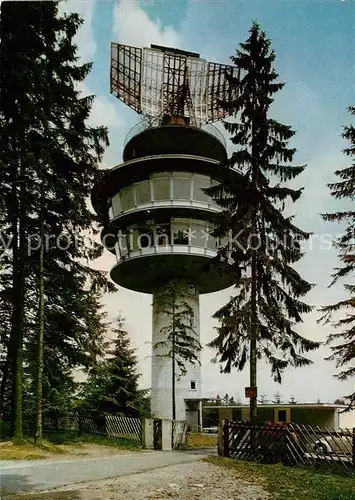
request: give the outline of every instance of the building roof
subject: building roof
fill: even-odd
[[[322,403],[308,403],[290,404],[284,403],[276,404],[278,403],[268,404],[264,404],[258,403],[258,409],[263,408],[293,408],[304,409],[308,408],[321,409],[330,409],[345,408],[348,406],[344,405]],[[249,404],[241,404],[239,405],[221,405],[215,406],[213,405],[209,406],[205,406],[205,408],[228,409],[238,409],[249,408]]]

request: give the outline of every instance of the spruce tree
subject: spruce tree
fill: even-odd
[[[342,135],[350,144],[344,151],[345,155],[349,157],[352,165],[340,170],[336,170],[335,174],[338,178],[337,182],[328,184],[332,195],[336,200],[349,201],[349,209],[322,215],[323,220],[344,224],[345,228],[342,236],[333,243],[338,251],[338,256],[342,266],[336,268],[332,276],[331,286],[338,282],[345,279],[349,281],[343,285],[348,297],[345,299],[326,306],[321,309],[323,314],[321,320],[326,323],[331,323],[338,333],[333,333],[328,336],[327,343],[331,346],[332,354],[326,359],[336,361],[337,367],[342,369],[336,376],[341,380],[347,380],[355,376],[355,285],[354,281],[355,271],[355,213],[353,206],[355,199],[355,125],[345,126]],[[345,397],[350,409],[355,407],[355,390]],[[355,116],[355,107],[348,107],[351,115]]]
[[[279,392],[276,392],[273,397],[274,398],[272,402],[272,403],[276,404],[280,404],[284,403],[284,400],[283,402],[282,397]]]
[[[82,390],[83,402],[83,408],[107,411],[117,413],[121,413],[128,416],[136,416],[146,414],[146,391],[139,389],[138,383],[140,376],[137,370],[138,361],[135,349],[131,348],[131,342],[128,334],[124,327],[125,320],[121,314],[116,318],[116,324],[112,330],[113,338],[107,350],[105,357],[100,359],[94,368],[90,370],[89,376],[87,382],[83,384]]]
[[[229,397],[228,393],[226,393],[222,400],[222,404],[228,406],[230,404],[229,401]]]
[[[242,370],[249,359],[250,365],[250,386],[257,387],[257,359],[265,358],[271,366],[272,377],[281,383],[282,372],[289,366],[302,367],[312,362],[303,354],[318,348],[319,344],[304,338],[296,331],[296,325],[302,322],[302,315],[312,310],[302,299],[313,288],[292,266],[302,258],[301,242],[307,240],[309,234],[294,225],[293,217],[284,214],[285,203],[296,202],[300,197],[303,189],[292,189],[288,183],[302,172],[305,167],[290,165],[296,150],[287,144],[295,133],[290,126],[284,125],[270,117],[270,109],[275,94],[283,88],[274,67],[275,55],[265,34],[255,22],[246,42],[241,44],[231,59],[240,72],[239,78],[226,75],[237,95],[236,100],[220,103],[234,116],[234,121],[223,123],[236,149],[232,154],[225,169],[225,180],[220,184],[206,190],[223,209],[216,222],[215,236],[228,239],[228,243],[221,246],[217,257],[221,263],[232,262],[231,273],[233,277],[235,292],[226,305],[213,314],[220,324],[217,328],[217,335],[209,345],[217,351],[215,361],[221,362],[221,371],[229,373],[233,367]],[[250,417],[253,422],[256,418],[256,396],[250,399]],[[241,175],[236,175],[236,168]]]
[[[158,341],[153,344],[154,353],[153,356],[171,359],[172,367],[172,419],[176,420],[176,381],[187,373],[186,364],[200,364],[200,357],[201,345],[198,339],[197,334],[193,326],[194,311],[187,301],[183,286],[178,282],[172,281],[161,288],[160,293],[155,296],[155,306],[161,314],[167,316],[167,325],[161,328],[160,333],[162,340]]]
[[[12,415],[14,436],[20,441],[22,437],[22,372],[24,361],[33,377],[37,360],[35,354],[35,333],[38,329],[39,278],[40,252],[43,251],[44,351],[44,380],[50,378],[54,372],[58,388],[62,378],[66,378],[72,369],[87,364],[89,343],[98,332],[91,330],[92,318],[86,317],[87,294],[103,291],[112,291],[113,287],[102,272],[91,269],[89,261],[101,255],[102,247],[96,244],[88,245],[77,237],[92,229],[96,219],[88,208],[87,201],[98,173],[98,166],[108,141],[106,127],[90,127],[87,122],[93,102],[93,96],[82,98],[77,85],[85,79],[91,68],[91,64],[78,65],[73,38],[82,22],[77,13],[59,17],[57,2],[3,2],[1,14],[2,42],[1,65],[2,90],[0,112],[2,159],[0,176],[4,187],[1,197],[1,205],[4,209],[1,223],[11,243],[12,306],[11,332],[8,341],[7,372],[12,378]],[[42,222],[45,242],[37,242]],[[42,184],[46,187],[43,201],[40,196]],[[41,216],[42,204],[44,209],[43,222]],[[98,303],[95,312],[100,315]]]

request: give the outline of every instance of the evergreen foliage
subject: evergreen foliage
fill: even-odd
[[[273,397],[272,403],[275,404],[282,404],[285,402],[282,399],[282,397],[279,392],[276,392]]]
[[[188,303],[182,286],[174,282],[172,282],[165,286],[162,292],[156,299],[161,314],[165,315],[169,318],[168,324],[161,329],[162,340],[154,344],[153,348],[157,350],[161,349],[165,350],[163,354],[156,353],[155,355],[165,357],[174,358],[178,369],[177,378],[186,374],[186,363],[200,364],[199,354],[201,349],[196,332],[192,324],[194,313],[192,308]]]
[[[83,384],[81,393],[83,399],[82,408],[119,413],[129,416],[148,416],[150,412],[149,407],[149,402],[146,396],[147,391],[139,389],[138,382],[140,375],[137,371],[138,359],[137,361],[136,350],[132,348],[129,336],[124,327],[125,320],[120,314],[116,321],[116,326],[112,329],[113,337],[112,341],[108,346],[107,352],[108,356],[100,360],[97,364],[90,372],[87,382]]]
[[[160,333],[162,340],[154,343],[153,346],[154,356],[172,359],[172,419],[175,420],[175,385],[177,380],[186,374],[187,370],[186,366],[188,363],[193,364],[200,364],[200,357],[201,345],[198,339],[198,335],[193,326],[194,312],[187,300],[183,285],[178,282],[173,281],[160,288],[160,293],[156,293],[154,306],[159,310],[160,314],[167,316],[168,322],[166,326],[162,327]]]
[[[281,382],[283,372],[288,366],[300,367],[309,365],[311,361],[305,354],[318,348],[319,343],[308,340],[299,334],[296,328],[302,321],[302,316],[313,309],[302,300],[312,287],[293,267],[302,257],[301,242],[308,240],[309,234],[296,226],[292,216],[285,215],[286,203],[296,202],[301,196],[303,189],[291,189],[290,182],[304,171],[305,166],[294,166],[290,164],[296,151],[288,143],[295,133],[290,126],[282,124],[270,117],[270,107],[274,100],[274,95],[283,88],[284,84],[278,82],[278,75],[274,68],[275,55],[265,34],[255,22],[246,41],[241,44],[232,60],[240,72],[240,78],[227,76],[239,96],[234,101],[220,103],[233,114],[234,120],[224,124],[236,149],[232,154],[225,169],[225,180],[218,185],[205,190],[223,209],[216,222],[215,236],[230,240],[220,248],[218,258],[221,263],[232,262],[231,273],[234,278],[235,294],[213,316],[221,323],[217,328],[217,335],[209,345],[216,350],[215,362],[220,362],[222,372],[229,373],[233,367],[242,370],[249,359],[251,366],[250,386],[256,386],[256,369],[257,359],[265,358],[271,366],[272,375],[276,382]]]
[[[327,343],[331,346],[332,354],[326,359],[334,361],[341,370],[337,375],[337,379],[344,380],[354,378],[355,374],[355,285],[354,281],[355,271],[355,213],[353,206],[355,199],[355,125],[345,126],[342,135],[350,144],[343,152],[351,159],[351,165],[343,169],[334,171],[339,181],[328,184],[332,196],[337,200],[349,202],[350,209],[321,215],[325,220],[345,224],[344,233],[334,243],[341,265],[335,269],[332,278],[331,287],[340,280],[351,280],[343,285],[348,298],[323,307],[321,310],[323,314],[320,320],[326,323],[331,323],[337,332],[328,336]],[[355,407],[355,391],[345,397],[350,408]],[[350,114],[355,117],[355,107],[349,107]],[[338,317],[342,313],[342,318],[334,320],[334,316]]]
[[[43,244],[44,357],[44,403],[51,408],[63,400],[59,395],[73,384],[73,369],[90,366],[93,345],[98,351],[105,326],[98,294],[115,289],[102,272],[91,268],[90,261],[102,255],[102,247],[91,240],[90,244],[82,237],[95,231],[96,218],[89,209],[87,201],[98,173],[98,166],[108,142],[106,127],[92,127],[87,122],[95,96],[82,97],[79,87],[90,71],[92,64],[79,64],[73,39],[82,22],[77,14],[58,16],[58,2],[4,2],[1,11],[2,50],[1,55],[1,88],[0,116],[1,160],[0,179],[3,187],[1,195],[1,225],[2,243],[9,248],[5,253],[6,263],[1,270],[1,293],[11,297],[10,335],[3,335],[7,357],[3,362],[2,394],[8,391],[10,375],[12,380],[12,418],[15,437],[22,439],[23,365],[30,377],[35,378],[36,356],[35,338],[38,327],[39,275],[40,249]],[[39,241],[41,207],[44,212],[43,223],[44,241]],[[7,283],[6,274],[12,277],[12,283]],[[44,199],[39,195],[44,190]]]

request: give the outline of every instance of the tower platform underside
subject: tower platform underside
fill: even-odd
[[[210,293],[222,290],[232,285],[231,276],[228,271],[228,267],[223,271],[219,265],[212,259],[217,255],[213,252],[208,256],[198,253],[200,249],[191,247],[190,248],[181,246],[178,253],[176,250],[160,249],[161,253],[142,255],[137,254],[137,256],[118,262],[111,271],[111,278],[117,283],[125,288],[138,292],[151,294],[155,288],[166,281],[168,276],[171,279],[182,279],[187,277],[198,286],[200,294]],[[152,252],[157,251],[152,248]],[[194,249],[196,253],[194,256]]]

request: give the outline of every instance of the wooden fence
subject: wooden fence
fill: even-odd
[[[188,445],[187,441],[188,435],[188,430],[189,426],[187,421],[172,421],[172,446],[173,450],[187,449]]]
[[[108,436],[113,437],[122,437],[132,439],[136,439],[140,441],[142,437],[142,422],[140,418],[113,416],[115,415],[106,415],[106,431]]]
[[[58,415],[51,417],[45,416],[43,420],[43,432],[48,435],[49,434],[65,433],[80,436],[85,434],[105,436],[109,438],[135,441],[144,446],[143,439],[143,429],[142,420],[139,418],[111,415],[107,415],[97,412],[86,414],[79,414],[77,411],[63,415]],[[185,421],[171,421],[171,436],[170,447],[174,450],[187,449],[188,423]],[[161,419],[153,419],[153,448],[158,450],[163,448],[162,437],[163,428]],[[0,432],[1,431],[0,439],[10,439],[10,422],[7,420],[1,422]],[[34,430],[33,422],[23,427],[27,436],[33,436]]]
[[[269,464],[279,462],[293,466],[304,466],[325,465],[337,469],[355,471],[355,428],[351,429],[331,430],[324,428],[292,424],[276,424],[252,425],[248,422],[238,422],[224,421],[222,428],[220,429],[219,454],[228,457],[256,461]]]
[[[142,430],[142,422],[139,418],[111,415],[107,415],[96,412],[92,414],[83,415],[75,412],[74,413],[61,416],[51,421],[45,421],[44,430],[60,432],[73,432],[79,435],[86,434],[92,434],[101,435],[113,438],[119,438],[135,440],[142,444],[143,435]],[[188,423],[185,421],[172,421],[172,448],[175,450],[187,448]],[[154,419],[153,426],[154,438],[154,449],[161,449],[162,445],[162,419]]]
[[[140,418],[111,415],[107,415],[96,412],[92,414],[81,414],[75,412],[64,415],[51,419],[44,419],[43,427],[44,431],[53,432],[73,432],[79,435],[86,434],[92,434],[105,436],[115,438],[121,438],[133,440],[141,442],[142,438],[142,424]]]

